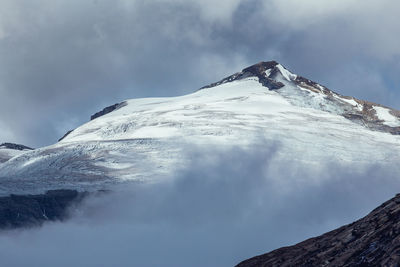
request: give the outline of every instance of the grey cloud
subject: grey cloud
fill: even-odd
[[[0,240],[0,255],[5,266],[183,266],[231,266],[243,259],[281,246],[288,245],[327,231],[365,215],[377,205],[393,196],[400,184],[398,177],[398,166],[390,165],[385,166],[372,164],[365,166],[354,164],[351,167],[333,162],[321,162],[317,169],[290,161],[277,161],[276,155],[280,144],[262,143],[249,150],[235,149],[226,151],[193,149],[186,155],[193,161],[167,182],[152,185],[138,184],[114,189],[115,193],[90,199],[82,208],[73,212],[73,219],[64,223],[50,223],[39,229],[1,233]]]

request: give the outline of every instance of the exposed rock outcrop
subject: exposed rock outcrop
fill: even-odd
[[[93,120],[97,118],[107,114],[117,109],[126,105],[125,101],[120,103],[117,103],[113,105],[107,107],[91,116],[90,119],[91,120]]]
[[[33,148],[28,147],[24,145],[11,143],[2,143],[1,145],[0,143],[0,148],[4,148],[16,150],[21,150],[19,151],[26,150],[33,150]]]
[[[279,89],[285,85],[280,82],[278,82],[272,79],[267,75],[266,71],[270,69],[274,69],[279,63],[275,61],[270,61],[266,62],[261,62],[244,69],[242,71],[225,78],[218,82],[205,86],[199,89],[211,88],[225,83],[243,79],[249,77],[258,77],[260,82],[265,86],[272,90],[275,89]]]
[[[275,250],[269,253],[246,260],[237,265],[237,267],[290,266],[305,266],[309,267],[316,266],[377,266],[396,267],[400,266],[400,193],[392,199],[386,202],[374,210],[364,218],[318,237],[312,238],[293,246],[285,247]]]
[[[70,130],[66,132],[58,141],[59,142],[63,140],[65,138],[71,133],[74,131],[72,130]]]
[[[52,190],[45,193],[46,194],[32,195],[12,195],[5,197],[0,197],[0,229],[9,229],[23,227],[29,227],[41,225],[45,221],[63,220],[67,218],[68,213],[68,209],[71,205],[78,204],[88,193],[81,193],[75,190]]]

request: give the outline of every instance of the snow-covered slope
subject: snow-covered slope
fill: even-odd
[[[337,94],[318,84],[290,72],[274,61],[259,63],[220,81],[188,95],[178,97],[133,99],[126,101],[111,112],[96,118],[74,130],[58,143],[23,154],[0,165],[0,193],[5,194],[19,192],[35,192],[58,188],[95,189],[109,184],[130,181],[154,181],[165,178],[186,164],[185,152],[195,146],[205,149],[212,146],[223,149],[238,145],[244,149],[260,140],[279,144],[278,156],[276,160],[290,156],[293,160],[314,166],[323,161],[332,160],[350,164],[357,162],[361,163],[374,161],[378,163],[398,161],[400,157],[399,115],[397,111],[375,104]]]
[[[5,162],[14,157],[22,154],[33,149],[26,146],[17,144],[9,143],[3,143],[1,144],[0,145],[0,163],[1,163]]]

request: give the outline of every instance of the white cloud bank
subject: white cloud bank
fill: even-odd
[[[331,162],[319,162],[320,168],[311,168],[291,162],[277,162],[274,157],[280,146],[266,143],[250,151],[235,149],[227,151],[194,151],[187,155],[194,160],[189,168],[181,171],[172,182],[149,185],[137,184],[122,188],[116,188],[112,194],[89,199],[84,206],[75,212],[72,219],[63,223],[50,223],[38,229],[0,233],[0,258],[4,266],[143,266],[232,266],[242,260],[281,246],[288,245],[327,231],[365,215],[376,206],[396,193],[400,185],[397,166],[353,166],[354,168]]]

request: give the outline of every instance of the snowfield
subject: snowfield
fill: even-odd
[[[275,70],[268,69],[263,72],[266,77],[282,84],[282,89],[271,90],[260,83],[259,77],[251,76],[223,83],[214,87],[202,89],[188,95],[176,97],[134,99],[127,100],[125,105],[114,111],[80,126],[58,143],[24,153],[0,164],[0,194],[4,195],[12,193],[38,193],[49,189],[66,188],[85,190],[93,190],[105,187],[110,184],[125,182],[156,182],[161,179],[169,179],[178,170],[183,168],[187,161],[185,154],[192,149],[206,149],[210,147],[224,149],[235,146],[246,149],[256,144],[275,143],[279,145],[278,156],[272,160],[278,161],[289,157],[295,161],[318,168],[319,162],[335,161],[351,166],[355,162],[361,164],[375,162],[381,164],[391,163],[400,161],[400,136],[372,129],[347,118],[342,114],[352,112],[361,112],[366,109],[361,102],[332,93],[320,85],[311,86],[297,82],[298,76],[289,72],[282,65],[277,65]],[[386,126],[395,127],[400,126],[399,120],[386,109],[375,105],[376,115]]]
[[[7,161],[12,158],[22,154],[26,152],[27,151],[22,150],[18,150],[6,148],[4,147],[0,147],[0,163],[6,162]]]
[[[374,108],[377,114],[378,118],[382,121],[384,122],[382,123],[391,127],[399,127],[400,125],[400,121],[398,118],[391,114],[389,109],[382,107],[376,106],[372,107]]]

